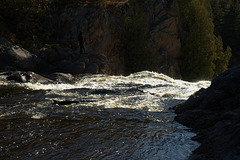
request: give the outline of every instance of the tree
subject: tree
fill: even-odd
[[[221,73],[225,71],[228,67],[229,61],[232,55],[231,50],[231,49],[228,45],[225,51],[224,53],[223,50],[223,44],[221,36],[217,36],[215,41],[216,45],[216,57],[214,61],[215,67],[216,65],[215,70],[215,76],[216,76]]]
[[[181,67],[181,71],[183,78],[188,80],[205,79],[211,79],[214,74],[215,65],[213,62],[216,53],[215,52],[216,48],[215,44],[214,25],[208,11],[205,7],[205,2],[203,3],[198,0],[191,0],[193,1],[186,0],[182,0],[178,2],[180,2],[180,6],[184,16],[187,21],[188,25],[188,35],[183,45],[183,51]]]
[[[183,15],[187,22],[187,28],[184,29],[188,32],[187,38],[183,40],[182,55],[181,72],[184,79],[188,80],[211,79],[215,76],[222,72],[226,70],[231,56],[231,48],[228,46],[225,52],[223,50],[223,44],[221,36],[216,37],[214,33],[214,28],[213,17],[217,15],[220,17],[222,16],[220,9],[217,14],[216,8],[219,7],[214,0],[210,5],[210,1],[204,0],[194,0],[190,1],[186,0],[179,0],[180,8],[183,14]],[[211,5],[215,4],[215,9],[211,9]],[[221,27],[221,19],[217,22]],[[216,15],[212,16],[214,15],[210,12],[214,12]]]

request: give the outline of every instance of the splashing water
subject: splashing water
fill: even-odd
[[[173,79],[165,75],[152,72],[144,71],[127,76],[87,75],[77,79],[76,83],[70,84],[13,83],[5,82],[0,82],[0,86],[1,90],[0,95],[0,133],[2,137],[0,140],[0,154],[3,159],[78,159],[147,159],[182,160],[187,159],[193,150],[200,145],[190,139],[196,134],[190,132],[187,128],[179,124],[173,120],[175,115],[169,108],[183,102],[192,94],[201,88],[205,88],[209,86],[211,82],[203,81],[192,83]],[[70,103],[65,105],[61,105],[55,101],[60,102],[69,101]]]

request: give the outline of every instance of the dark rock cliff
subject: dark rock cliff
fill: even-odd
[[[180,105],[175,107],[177,115],[176,120],[185,125],[191,128],[199,134],[194,138],[202,144],[198,149],[194,151],[190,159],[195,160],[197,159],[202,160],[235,160],[240,159],[240,92],[240,67],[236,67],[228,70],[224,72],[217,77],[213,80],[210,87],[206,89],[202,89],[193,95],[184,103]]]
[[[127,43],[124,38],[125,27],[124,24],[124,17],[127,11],[132,10],[128,3],[123,1],[117,5],[112,5],[97,7],[82,7],[67,9],[60,15],[57,18],[56,23],[52,24],[55,29],[55,34],[57,41],[66,44],[68,43],[75,44],[77,51],[77,36],[80,30],[82,31],[87,40],[85,45],[87,52],[95,52],[104,54],[107,59],[107,65],[105,72],[108,74],[124,74],[125,71],[124,62],[125,43]],[[151,46],[162,55],[163,61],[160,65],[159,71],[175,78],[180,78],[180,74],[178,62],[178,59],[180,55],[181,46],[179,33],[180,21],[179,22],[180,16],[177,0],[165,1],[167,0],[148,0],[143,3],[144,9],[143,11],[147,17],[149,22]]]
[[[51,9],[47,10],[49,15],[43,14],[41,18],[41,33],[35,28],[37,34],[42,34],[36,42],[23,36],[33,36],[27,34],[27,29],[23,30],[24,34],[19,34],[20,29],[16,34],[16,39],[13,40],[7,35],[8,40],[26,47],[30,52],[16,45],[8,43],[2,39],[1,38],[0,71],[11,70],[19,70],[39,72],[62,72],[75,74],[84,73],[99,73],[119,75],[128,73],[125,67],[127,54],[126,50],[128,42],[126,34],[127,28],[125,21],[128,17],[128,13],[135,12],[136,6],[132,4],[129,0],[114,0],[107,4],[103,1],[89,5],[71,6],[71,8],[65,6],[66,9]],[[179,66],[179,60],[181,48],[180,35],[181,35],[179,6],[176,0],[147,0],[142,2],[136,1],[140,7],[145,19],[147,23],[147,47],[149,51],[149,56],[153,50],[155,56],[160,57],[158,65],[154,61],[155,70],[175,78],[181,78]],[[85,48],[88,55],[79,56],[78,35],[81,30],[86,39]],[[25,24],[20,18],[20,24]],[[31,20],[28,16],[26,23]],[[10,31],[14,36],[14,29]]]

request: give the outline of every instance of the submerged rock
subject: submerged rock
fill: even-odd
[[[177,114],[176,120],[185,125],[191,128],[198,133],[198,136],[194,138],[202,144],[198,149],[194,151],[190,159],[213,160],[227,160],[231,159],[234,160],[240,159],[240,82],[240,66],[228,70],[221,74],[213,80],[210,87],[206,89],[202,89],[193,95],[184,103],[175,107],[175,110]]]
[[[53,100],[53,104],[62,105],[67,105],[79,103],[79,101],[66,101],[68,100],[64,101],[61,101]]]

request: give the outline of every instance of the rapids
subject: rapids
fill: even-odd
[[[210,85],[210,81],[201,81],[194,83],[173,79],[165,75],[147,71],[143,71],[126,76],[90,75],[81,76],[73,83],[50,83],[46,84],[40,83],[17,83],[4,81],[0,80],[0,155],[1,159],[145,159],[156,160],[160,159],[167,160],[183,160],[187,159],[193,150],[200,146],[199,144],[191,139],[195,134],[189,131],[189,129],[174,121],[175,113],[169,108],[183,102],[192,94],[201,88],[205,88]],[[53,101],[61,102],[68,101],[73,101],[79,103],[70,103],[66,105],[61,105]]]

